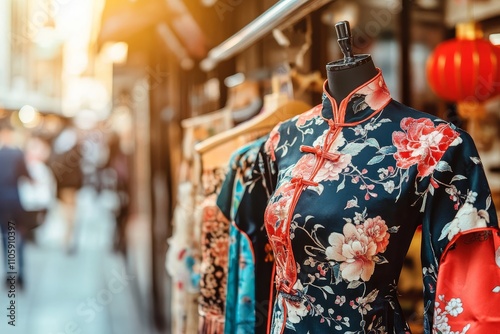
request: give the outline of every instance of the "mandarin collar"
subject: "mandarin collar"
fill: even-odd
[[[326,79],[323,86],[322,107],[321,116],[328,120],[332,120],[339,125],[350,125],[350,123],[360,122],[373,116],[385,107],[392,99],[389,91],[385,83],[381,70],[377,68],[378,74],[365,83],[355,89],[345,98],[339,103],[327,92],[328,82]]]

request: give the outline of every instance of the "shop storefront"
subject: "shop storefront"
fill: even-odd
[[[500,209],[500,5],[495,1],[452,0],[262,1],[219,0],[215,1],[106,1],[98,39],[100,48],[111,42],[127,42],[128,60],[113,67],[113,98],[116,112],[126,112],[134,127],[133,179],[131,205],[134,219],[148,222],[151,251],[142,258],[148,268],[141,293],[156,327],[163,333],[264,333],[268,330],[303,333],[332,331],[342,333],[408,331],[421,334],[432,319],[430,271],[444,240],[433,228],[447,229],[463,205],[474,205],[477,222],[496,223],[495,207]],[[359,231],[370,223],[383,230],[375,242]],[[477,152],[483,164],[474,163],[475,156],[448,156],[457,144],[466,152]],[[486,175],[461,166],[459,159],[470,161]],[[361,247],[348,256],[349,239]],[[443,43],[453,39],[459,46],[442,50]],[[330,205],[338,211],[322,213],[315,227],[314,219]],[[340,226],[327,226],[323,220],[330,216]],[[265,209],[269,197],[279,213]],[[326,95],[338,96],[336,107]],[[477,177],[470,186],[459,182]],[[384,286],[370,285],[371,277]],[[294,156],[299,151],[311,161]],[[490,188],[476,186],[487,180]],[[282,121],[289,128],[274,128]],[[308,242],[294,243],[299,236]],[[397,122],[399,129],[387,126]]]

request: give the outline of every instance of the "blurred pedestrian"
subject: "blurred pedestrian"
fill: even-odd
[[[122,148],[119,136],[115,133],[111,133],[108,140],[108,144],[109,154],[107,163],[101,171],[99,192],[101,197],[104,193],[112,191],[114,193],[115,203],[113,210],[115,217],[116,224],[113,245],[114,250],[126,256],[126,226],[129,216],[129,157]],[[112,196],[106,196],[109,198]]]
[[[72,254],[76,249],[76,240],[75,231],[77,200],[78,192],[83,184],[83,174],[81,166],[82,156],[82,150],[78,131],[74,126],[70,125],[61,131],[61,132],[54,140],[52,153],[49,159],[49,167],[51,168],[56,180],[57,190],[57,197],[59,201],[60,210],[66,226],[64,237],[64,246],[67,253]]]
[[[18,288],[22,289],[24,284],[24,248],[23,232],[24,217],[24,211],[21,205],[18,188],[18,181],[23,176],[30,180],[31,178],[26,166],[24,152],[14,144],[14,130],[10,123],[3,121],[0,125],[0,159],[1,163],[0,174],[0,224],[5,260],[4,265],[6,277],[6,283],[9,288],[15,281]]]
[[[26,213],[34,227],[41,225],[44,222],[47,212],[54,202],[56,198],[56,183],[55,178],[51,170],[47,164],[48,159],[51,153],[50,143],[44,138],[40,136],[32,134],[28,139],[25,147],[25,151],[27,168],[32,179],[30,180],[23,176],[19,181],[19,188],[21,204]]]

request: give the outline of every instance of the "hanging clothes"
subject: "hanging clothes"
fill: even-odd
[[[198,332],[200,284],[200,266],[202,254],[201,246],[202,210],[202,204],[205,199],[200,183],[201,172],[199,160],[194,148],[196,144],[218,133],[224,132],[233,127],[231,108],[223,108],[207,114],[186,119],[182,121],[183,136],[182,147],[182,158],[179,169],[179,180],[176,204],[172,221],[173,234],[168,240],[169,247],[166,256],[166,269],[172,280],[171,292],[172,328],[172,334],[190,334]]]
[[[226,292],[224,333],[265,333],[269,306],[271,281],[273,265],[271,250],[263,223],[265,204],[251,195],[253,189],[263,187],[261,174],[252,174],[253,167],[264,138],[254,141],[263,134],[267,134],[279,121],[302,113],[311,107],[304,102],[284,100],[281,95],[266,96],[266,104],[261,113],[250,120],[238,125],[232,129],[207,139],[195,147],[200,156],[204,168],[225,165],[230,161],[230,169],[225,178],[224,184],[217,198],[217,204],[230,224],[229,229],[229,243],[227,287]]]
[[[193,213],[197,199],[191,182],[185,181],[179,184],[178,195],[179,200],[174,210],[173,221],[176,227],[172,236],[168,241],[169,247],[166,257],[166,265],[167,273],[172,277],[173,285],[171,298],[172,304],[173,327],[172,330],[173,334],[196,333],[198,320],[198,301],[200,277],[199,268],[199,264],[201,256],[199,253],[200,247],[199,243],[200,235],[199,229],[196,228],[200,222]]]
[[[259,150],[267,138],[261,138],[242,147],[233,154],[229,163],[230,168],[217,199],[217,204],[221,210],[231,223],[229,234],[229,253],[225,323],[225,333],[232,334],[265,333],[270,296],[273,264],[271,252],[263,222],[263,217],[265,205],[256,206],[260,200],[256,201],[252,193],[255,188],[259,193],[263,188],[262,176],[253,172]]]
[[[227,273],[228,261],[229,227],[230,223],[221,212],[216,203],[217,196],[220,191],[227,170],[223,167],[203,171],[202,178],[202,183],[204,199],[200,206],[202,214],[201,225],[201,255],[200,272],[201,276],[200,283],[199,314],[199,328],[198,333],[203,334],[219,334],[224,332],[224,313],[225,309]]]
[[[466,132],[436,117],[410,108],[392,100],[380,71],[378,75],[355,90],[339,104],[324,90],[323,103],[312,110],[282,123],[273,130],[262,152],[263,164],[255,165],[266,179],[273,180],[267,185],[272,193],[265,212],[265,225],[274,253],[276,268],[275,281],[277,292],[273,307],[270,333],[410,333],[398,301],[397,283],[406,253],[417,227],[422,226],[422,258],[425,308],[424,321],[425,333],[431,333],[433,319],[436,281],[440,255],[457,232],[477,227],[499,225],[485,175],[474,142]],[[255,193],[264,203],[268,196]]]

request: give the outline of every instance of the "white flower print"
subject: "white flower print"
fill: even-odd
[[[354,131],[356,136],[365,136],[367,134],[367,130],[360,125],[357,125],[357,126],[353,128],[353,132]]]
[[[467,194],[466,202],[473,203],[476,201],[477,197],[477,192],[471,191]]]
[[[449,324],[448,323],[448,319],[446,315],[441,313],[439,308],[437,308],[436,310],[435,308],[434,325],[434,333],[440,333],[450,333],[451,328]]]
[[[365,127],[366,130],[370,131],[375,129],[381,125],[375,125],[371,123],[368,123]]]
[[[383,184],[385,190],[390,194],[394,191],[395,187],[395,185],[394,181],[391,180]]]
[[[393,174],[395,170],[394,171],[394,167],[390,166],[387,168],[380,168],[376,171],[379,173],[379,179],[382,180],[388,177],[388,176]]]
[[[370,304],[371,303],[375,301],[378,294],[379,290],[376,289],[372,291],[365,297],[356,299],[356,303],[358,304],[359,308],[359,312],[365,315],[367,314],[367,312],[372,310],[372,308]]]
[[[473,206],[473,202],[466,202],[458,211],[455,217],[452,222],[448,223],[443,229],[442,233],[439,239],[440,240],[444,239],[447,235],[448,240],[451,240],[457,233],[475,228],[486,227],[490,220],[488,212],[485,210],[479,210]]]
[[[364,216],[364,214],[356,212],[355,215],[354,220],[354,224],[358,225],[359,224],[363,223],[365,219]]]
[[[305,303],[305,301],[299,302],[300,303],[291,302],[286,299],[285,298],[285,302],[287,307],[287,321],[292,322],[290,323],[296,324],[300,322],[304,316],[306,316],[309,312]]]
[[[470,324],[465,325],[461,331],[454,331],[449,322],[449,316],[453,317],[457,317],[464,311],[463,307],[462,302],[459,298],[452,298],[448,303],[447,301],[444,312],[441,308],[441,302],[435,302],[434,318],[433,329],[433,333],[448,334],[465,334],[470,328]],[[445,295],[439,295],[438,300],[445,302]]]
[[[459,198],[460,194],[460,191],[453,185],[448,188],[445,189],[446,193],[447,193],[450,195],[450,199],[455,202],[457,202]]]
[[[463,309],[461,300],[458,298],[452,298],[448,303],[445,308],[445,309],[451,316],[456,317],[461,313],[463,312]]]
[[[285,301],[287,310],[287,322],[294,324],[296,324],[300,322],[304,316],[306,316],[309,312],[307,305],[307,298],[302,298],[300,302],[295,302],[291,301],[286,298],[282,299]],[[294,285],[294,289],[298,291],[304,291],[303,286],[299,280]]]
[[[462,138],[459,136],[457,137],[456,137],[454,141],[449,145],[451,146],[457,146],[463,142]]]
[[[358,204],[358,200],[356,196],[354,196],[354,198],[348,201],[345,208],[343,209],[354,208],[352,207],[357,207],[359,208]]]
[[[342,306],[346,301],[346,297],[345,296],[341,296],[337,295],[336,297],[335,304],[340,305],[338,306]]]
[[[339,148],[345,145],[346,141],[343,134],[341,132],[335,139],[331,146],[330,147],[329,152],[334,152],[332,153],[338,152],[338,148]],[[326,137],[329,132],[329,128],[325,130],[323,134],[322,134],[314,141],[312,146],[317,147],[317,146],[322,147],[324,145]]]

